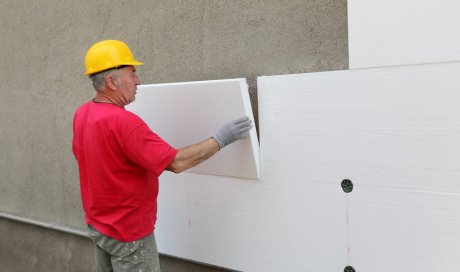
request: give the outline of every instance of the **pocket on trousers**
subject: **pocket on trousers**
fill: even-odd
[[[101,233],[92,227],[93,226],[88,225],[88,234],[90,239],[100,248],[107,252],[111,255],[115,257],[123,257],[128,255],[135,251],[139,247],[141,243],[140,241],[126,242],[122,242],[115,239],[109,237]]]

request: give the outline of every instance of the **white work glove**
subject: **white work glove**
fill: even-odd
[[[249,132],[252,127],[252,121],[246,116],[239,118],[232,121],[220,128],[213,137],[217,141],[219,145],[220,149],[238,140],[243,139],[249,137]]]

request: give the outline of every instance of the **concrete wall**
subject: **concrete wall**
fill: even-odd
[[[0,218],[0,261],[0,270],[3,272],[16,272],[20,271],[41,272],[50,272],[54,271],[65,272],[95,271],[94,245],[89,239],[75,235],[70,235],[66,233],[6,219]],[[180,271],[195,272],[210,272],[227,271],[216,267],[211,267],[195,263],[188,262],[160,254],[161,272],[176,272]]]
[[[80,202],[77,167],[71,152],[71,128],[73,113],[77,106],[92,98],[94,93],[89,81],[84,75],[84,56],[88,47],[99,40],[112,38],[123,40],[130,46],[136,57],[147,63],[138,70],[143,83],[155,83],[244,77],[248,78],[253,106],[257,118],[256,76],[347,69],[348,65],[346,0],[242,1],[231,0],[161,1],[134,1],[130,2],[114,0],[90,1],[37,1],[27,0],[21,1],[5,0],[0,2],[0,92],[2,96],[0,103],[0,190],[0,210],[29,218],[69,225],[84,229],[84,222]],[[86,254],[88,242],[62,234],[50,234],[56,243],[67,248],[52,254],[62,254],[62,258],[39,258],[38,262],[50,262],[43,266],[36,266],[35,271],[50,271],[48,267],[59,266],[68,252],[82,262],[73,262],[71,266],[93,263],[91,254]],[[27,226],[19,228],[13,223],[2,220],[0,224],[3,233],[8,232],[7,236],[2,238],[0,248],[11,247],[18,252],[26,249],[12,242],[25,235],[48,235],[46,230],[31,230]],[[37,238],[36,243],[31,243],[29,249],[36,256],[43,256],[54,247],[47,245],[49,240]],[[3,249],[0,256],[0,264],[10,256]],[[190,265],[184,262],[183,271]]]

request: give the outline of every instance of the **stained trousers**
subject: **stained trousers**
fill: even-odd
[[[99,232],[91,226],[88,226],[88,234],[90,238],[96,245],[96,258],[97,272],[160,272],[159,258],[155,238],[153,233],[139,240],[131,242],[121,242],[111,238]]]

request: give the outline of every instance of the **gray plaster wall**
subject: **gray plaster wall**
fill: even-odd
[[[138,69],[142,83],[156,83],[244,77],[248,79],[253,107],[257,117],[256,76],[348,69],[346,0],[188,0],[149,0],[126,1],[112,0],[89,1],[15,0],[1,0],[0,5],[0,107],[0,210],[24,217],[70,225],[83,229],[84,223],[80,200],[77,166],[71,153],[72,119],[75,108],[93,97],[94,92],[84,72],[84,58],[86,51],[93,43],[105,39],[121,39],[129,45],[137,58],[146,64]],[[20,236],[21,229],[0,220],[1,229]],[[72,242],[71,252],[82,250],[84,243]],[[7,236],[1,240],[0,249],[9,241]],[[48,250],[47,247],[34,246],[31,250]],[[55,238],[64,243],[73,238]],[[82,253],[82,263],[88,263]],[[59,262],[59,257],[48,261]],[[5,258],[1,250],[0,261]],[[36,236],[41,230],[34,230]]]
[[[0,271],[5,272],[50,272],[54,271],[63,272],[88,272],[95,271],[94,244],[87,238],[75,235],[70,235],[66,233],[6,219],[0,218]],[[176,272],[180,271],[193,272],[210,272],[229,271],[225,269],[189,262],[168,256],[160,255],[161,272]]]

